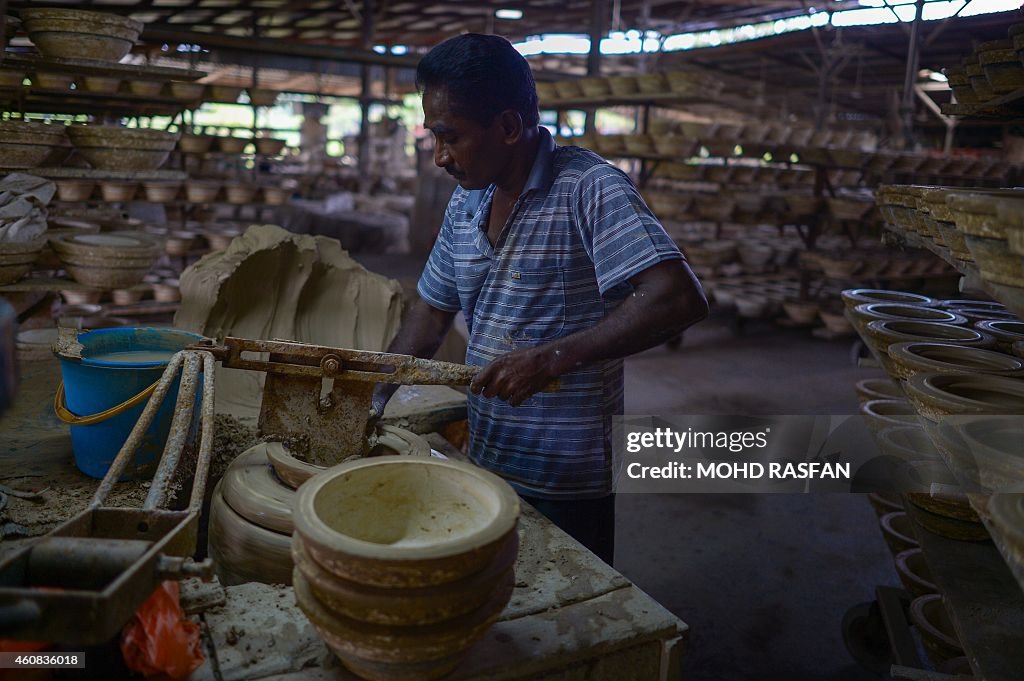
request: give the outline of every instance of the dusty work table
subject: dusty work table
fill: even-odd
[[[519,681],[542,678],[546,681],[654,681],[680,678],[680,661],[688,636],[688,626],[534,510],[526,505],[520,523],[521,547],[516,566],[516,589],[500,619],[470,651],[466,659],[445,681]],[[202,612],[207,661],[192,677],[190,681],[359,681],[340,665],[295,604],[291,588],[252,583],[224,588],[223,605]]]

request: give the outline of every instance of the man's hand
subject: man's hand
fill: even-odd
[[[497,358],[481,370],[470,384],[470,390],[474,393],[490,398],[496,397],[514,406],[518,406],[532,395],[542,390],[563,372],[560,368],[564,359],[564,351],[552,343],[536,347],[517,350]]]

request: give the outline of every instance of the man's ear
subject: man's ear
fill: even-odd
[[[498,121],[503,133],[505,143],[510,145],[518,142],[523,135],[524,127],[521,115],[515,110],[508,109],[499,114]]]

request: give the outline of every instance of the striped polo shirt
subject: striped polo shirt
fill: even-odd
[[[463,311],[469,333],[466,364],[483,367],[498,356],[514,350],[536,346],[595,325],[633,289],[627,279],[660,261],[683,258],[679,250],[643,201],[634,185],[624,173],[586,149],[556,146],[543,126],[538,153],[523,191],[498,242],[492,247],[486,232],[494,186],[472,192],[457,186],[449,202],[441,229],[418,284],[418,293],[427,303],[443,311]],[[598,498],[611,492],[611,417],[623,412],[623,372],[621,359],[596,363],[561,376],[559,392],[536,394],[516,408],[498,399],[469,394],[470,457],[478,464],[500,475],[524,495],[552,499]]]

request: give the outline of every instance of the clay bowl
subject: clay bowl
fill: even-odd
[[[1024,322],[1017,320],[986,320],[977,322],[975,326],[978,330],[995,338],[997,348],[1004,353],[1011,353],[1014,344],[1024,340]]]
[[[154,300],[158,302],[177,302],[181,300],[180,284],[178,279],[166,279],[160,282],[152,284]]]
[[[455,619],[422,627],[401,627],[367,624],[333,612],[319,601],[308,581],[299,570],[295,570],[293,580],[296,602],[328,646],[348,669],[360,677],[374,681],[432,681],[446,676],[457,666],[465,653],[499,617],[514,588],[514,577],[495,584],[489,601],[479,608]]]
[[[275,90],[259,88],[247,88],[251,105],[256,106],[273,106],[280,93]]]
[[[421,437],[407,430],[387,425],[378,425],[376,431],[370,438],[368,456],[397,455],[428,457],[432,454],[429,443]],[[278,478],[295,490],[311,477],[323,471],[324,467],[305,462],[297,458],[286,448],[277,443],[268,443],[266,454]]]
[[[100,182],[100,190],[103,200],[109,202],[127,202],[132,200],[135,196],[139,186],[137,182],[127,181],[104,180]]]
[[[877,492],[867,494],[868,500],[879,520],[884,516],[890,513],[904,511],[902,500],[899,494],[895,492]]]
[[[938,451],[928,434],[919,426],[915,425],[888,426],[876,433],[876,443],[883,454],[895,457],[908,462],[913,462],[939,459]]]
[[[191,179],[185,185],[185,191],[187,200],[192,203],[208,203],[216,201],[222,186],[222,182],[211,180],[201,180]]]
[[[104,288],[128,288],[141,282],[142,278],[160,254],[160,245],[152,236],[139,232],[110,232],[98,234],[78,234],[64,235],[51,240],[51,244],[70,275],[82,284]]]
[[[318,601],[335,613],[358,621],[381,625],[416,627],[438,623],[464,615],[485,605],[490,599],[495,586],[508,580],[512,575],[519,544],[518,533],[510,533],[493,561],[482,570],[463,579],[432,587],[400,589],[369,586],[339,578],[321,567],[309,554],[300,536],[292,537],[292,557],[296,568],[308,582]]]
[[[241,235],[241,231],[236,230],[234,231],[228,231],[208,232],[204,234],[211,251],[217,252],[226,250],[234,238]]]
[[[164,81],[152,81],[133,79],[127,81],[127,88],[129,93],[138,97],[153,98],[159,97],[163,89],[164,85]]]
[[[97,94],[114,94],[119,90],[121,83],[121,79],[112,77],[96,76],[85,76],[80,79],[82,88],[86,92]]]
[[[159,168],[173,149],[178,139],[178,134],[164,131],[116,126],[84,126],[76,125],[67,127],[67,134],[77,152],[95,168],[109,170],[150,170]]]
[[[880,357],[883,365],[891,375],[895,371],[888,354],[889,345],[910,341],[951,343],[970,347],[991,348],[996,344],[993,338],[976,330],[944,323],[921,321],[891,320],[870,321],[867,326],[866,340]]]
[[[1011,349],[1013,355],[1019,358],[1024,358],[1024,341],[1019,341],[1014,343]]]
[[[63,178],[54,180],[57,188],[57,197],[59,201],[75,202],[87,201],[91,197],[96,185],[95,181],[84,179],[75,179]]]
[[[25,144],[19,143],[0,142],[0,167],[15,169],[27,169],[41,167],[47,160],[55,147],[46,144],[32,143]]]
[[[888,320],[923,321],[959,325],[967,323],[967,318],[961,315],[932,307],[894,303],[871,303],[855,306],[851,312],[854,325],[863,336],[867,333],[867,326],[870,322],[880,320]]]
[[[228,136],[216,137],[218,150],[224,153],[231,154],[239,154],[243,153],[245,149],[251,141],[250,139]]]
[[[944,309],[949,309],[955,311],[960,308],[967,308],[997,312],[1006,312],[1006,306],[999,302],[973,299],[952,299],[938,301],[938,306]]]
[[[180,81],[172,81],[167,84],[167,89],[170,97],[180,102],[191,103],[201,101],[206,87],[200,83]]]
[[[182,184],[181,182],[144,182],[143,187],[145,195],[147,201],[155,203],[169,203],[174,201],[180,192]]]
[[[225,500],[222,492],[224,483],[223,478],[214,490],[210,508],[209,531],[209,555],[214,561],[218,578],[225,585],[241,584],[255,581],[267,583],[292,584],[291,535],[273,531],[248,520],[237,513]],[[259,555],[258,561],[252,558]]]
[[[225,186],[225,195],[228,203],[237,204],[246,204],[252,202],[258,190],[258,186],[247,184],[229,184]]]
[[[933,663],[937,664],[955,657],[962,656],[964,652],[943,604],[941,595],[931,594],[916,598],[911,604],[909,612],[911,621],[918,630],[929,657]]]
[[[894,556],[904,551],[920,547],[914,534],[914,530],[910,519],[905,512],[894,512],[881,517],[880,526],[885,540]]]
[[[377,586],[409,587],[430,586],[460,579],[479,570],[492,561],[504,537],[514,530],[519,512],[519,501],[513,490],[497,476],[476,467],[448,460],[385,456],[340,464],[307,481],[300,489],[296,507],[295,526],[315,560],[339,577]]]
[[[996,492],[1006,491],[1019,485],[1024,476],[1024,454],[1021,450],[1020,444],[1024,435],[1024,419],[1019,415],[1012,416],[980,417],[966,419],[959,419],[956,425],[963,449],[972,457],[977,469],[978,481],[987,491]]]
[[[859,412],[864,419],[867,426],[872,432],[879,432],[887,428],[914,426],[918,424],[918,415],[913,406],[908,400],[902,399],[895,400],[874,400],[866,402],[860,405]]]
[[[257,154],[272,156],[280,155],[286,144],[286,140],[271,138],[257,138],[254,143]]]
[[[215,137],[210,135],[204,135],[184,133],[178,143],[178,148],[182,153],[199,154],[205,153],[210,150]]]
[[[950,310],[967,318],[968,322],[977,329],[978,322],[991,321],[1005,321],[1018,322],[1021,320],[1017,316],[1006,310],[996,310],[989,308],[958,307]]]
[[[858,400],[861,404],[874,400],[905,400],[905,396],[899,385],[887,378],[881,378],[879,379],[864,379],[856,383],[856,389]]]
[[[21,18],[26,32],[39,51],[46,57],[56,58],[118,61],[128,53],[138,39],[143,27],[142,23],[121,15],[80,10],[39,8],[22,9]]]
[[[207,85],[204,93],[206,101],[229,103],[233,104],[236,103],[243,89],[242,87],[219,85]]]
[[[93,147],[75,148],[79,155],[85,159],[92,167],[102,170],[157,170],[167,161],[170,151],[163,151],[135,149]]]
[[[899,553],[895,558],[895,566],[900,579],[907,590],[915,597],[938,593],[938,589],[934,582],[923,553],[919,547]]]
[[[65,304],[61,311],[62,315],[72,317],[83,317],[98,316],[102,314],[102,308],[99,304],[102,299],[103,291],[62,290],[60,293],[61,297]]]
[[[111,300],[116,305],[131,305],[137,303],[142,299],[143,291],[135,289],[116,289],[111,291]]]
[[[843,291],[841,295],[845,306],[850,309],[862,304],[876,303],[880,302],[887,303],[905,304],[932,307],[937,305],[937,301],[929,297],[913,293],[876,289],[848,289]]]
[[[17,332],[15,345],[17,352],[18,361],[42,361],[54,359],[52,348],[58,337],[58,332],[56,328],[38,328]]]
[[[1007,354],[990,350],[946,343],[939,343],[911,341],[889,345],[888,352],[897,378],[905,380],[918,373],[937,372],[951,374],[985,374],[1020,378],[1024,378],[1024,362]]]
[[[999,376],[946,374],[938,373],[917,373],[904,384],[908,395],[920,414],[933,422],[952,415],[1015,414],[1024,414],[1024,380]]]
[[[196,234],[192,232],[182,231],[170,232],[164,244],[165,251],[168,255],[176,257],[182,257],[187,256],[190,252],[196,239]]]
[[[75,82],[75,77],[70,74],[60,72],[40,71],[35,71],[31,77],[33,88],[57,91],[69,91]]]
[[[0,242],[0,285],[14,283],[29,273],[47,242],[45,236],[25,242]]]
[[[280,187],[263,186],[260,190],[262,194],[263,202],[268,205],[281,205],[286,204],[290,196],[291,192]]]

